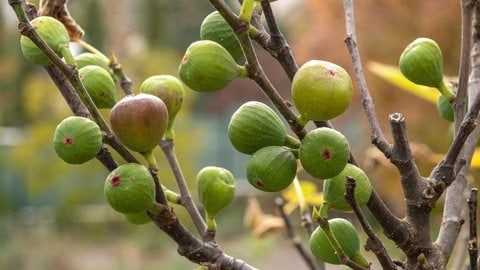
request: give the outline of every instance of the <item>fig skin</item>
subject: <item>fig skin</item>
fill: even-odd
[[[105,62],[99,55],[92,53],[88,52],[84,52],[76,56],[75,59],[77,68],[80,69],[84,67],[89,65],[93,65],[101,67],[111,74],[111,70],[108,63]]]
[[[200,170],[197,175],[196,178],[197,191],[199,199],[204,208],[207,215],[212,218],[219,212],[232,202],[235,196],[235,180],[233,174],[225,168],[213,166],[209,166]]]
[[[171,130],[174,122],[175,117],[180,110],[183,103],[185,93],[183,85],[181,81],[174,76],[170,75],[155,75],[149,77],[142,82],[139,92],[149,94],[156,96],[162,100],[165,104],[167,108],[168,114],[168,121],[167,130]]]
[[[344,135],[337,131],[326,127],[322,127],[310,131],[303,139],[299,148],[299,158],[304,169],[307,172],[314,177],[320,179],[326,179],[331,178],[339,174],[345,167],[349,159],[350,153],[349,143],[348,142]]]
[[[372,187],[368,176],[358,167],[351,164],[347,164],[341,173],[334,177],[324,181],[323,189],[324,197],[324,205],[328,205],[328,208],[343,211],[352,211],[351,206],[345,201],[344,195],[346,191],[346,187],[345,185],[347,176],[354,178],[356,182],[356,186],[354,191],[356,200],[359,206],[364,206],[369,201],[372,191]]]
[[[122,99],[111,109],[110,116],[110,122],[112,130],[122,143],[131,150],[141,153],[147,153],[157,146],[165,131],[168,123],[168,113],[167,108],[163,101],[159,98],[150,94],[138,93],[140,94],[126,96]]]
[[[178,74],[183,83],[193,90],[200,92],[213,92],[224,88],[240,75],[242,70],[235,60],[226,49],[216,42],[209,40],[201,40],[192,43],[187,49],[178,68]]]
[[[292,86],[291,90],[293,101],[301,116],[299,120],[300,124],[305,125],[309,120],[318,121],[326,121],[338,116],[344,112],[348,107],[352,99],[353,91],[353,87],[351,79],[345,69],[331,62],[320,60],[310,60],[301,66],[296,73],[292,81]]]
[[[53,142],[55,151],[61,159],[70,164],[82,164],[96,157],[102,146],[103,136],[101,131],[98,125],[88,118],[76,116],[69,116],[59,123],[55,130]]]
[[[252,154],[264,147],[274,145],[280,146],[285,144],[287,131],[285,125],[279,117],[270,107],[263,103],[256,101],[250,101],[245,103],[236,110],[232,116],[228,126],[228,133],[229,139],[233,147],[238,151],[245,154]]]
[[[133,163],[128,163],[119,166],[115,169],[107,176],[104,187],[104,194],[107,201],[113,209],[121,213],[126,214],[137,213],[151,208],[155,201],[155,187],[153,178],[147,168],[141,164]]]
[[[333,218],[328,221],[330,229],[346,255],[352,259],[359,253],[360,247],[360,241],[357,233],[357,229],[347,220],[342,218]],[[323,229],[319,225],[311,235],[309,241],[310,249],[315,257],[319,260],[331,264],[340,265],[341,263],[340,259],[327,237]]]
[[[203,21],[200,28],[200,38],[203,40],[211,40],[216,42],[223,46],[227,51],[231,54],[235,61],[238,61],[243,56],[243,52],[239,42],[232,29],[222,16],[218,11],[214,11],[205,17]]]
[[[115,105],[116,101],[115,94],[116,90],[116,86],[114,81],[109,73],[103,68],[99,66],[95,65],[89,65],[79,69],[79,74],[80,78],[88,93],[98,108],[111,108]]]
[[[149,216],[148,216],[146,211],[141,211],[137,213],[130,213],[124,214],[127,221],[135,225],[141,225],[149,223],[152,221]]]
[[[288,187],[293,181],[296,175],[297,167],[296,159],[291,150],[283,146],[267,146],[252,154],[247,162],[247,179],[252,186],[260,190],[267,192],[275,192],[280,191]]]
[[[70,39],[67,31],[63,24],[55,18],[47,16],[39,16],[30,21],[30,23],[36,30],[39,35],[52,50],[60,57],[62,57],[62,49],[68,48]],[[45,54],[26,36],[22,35],[20,39],[21,50],[23,55],[29,62],[43,66],[50,65],[51,62]]]
[[[436,106],[437,110],[442,118],[450,122],[454,122],[454,112],[452,107],[450,103],[446,99],[443,95],[439,95]]]

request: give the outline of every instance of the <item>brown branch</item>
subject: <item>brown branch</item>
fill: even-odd
[[[478,246],[477,229],[477,209],[478,189],[472,187],[469,197],[467,201],[469,209],[469,233],[468,250],[470,265],[470,269],[475,270],[477,269]]]

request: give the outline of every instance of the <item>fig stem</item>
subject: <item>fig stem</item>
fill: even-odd
[[[448,87],[446,85],[442,79],[437,87],[437,88],[440,92],[446,99],[449,103],[451,103],[455,97],[455,95],[452,90]]]
[[[75,66],[76,64],[75,58],[73,56],[67,44],[63,46],[60,49],[61,54],[65,60],[66,63],[70,65]]]
[[[252,0],[244,0],[242,4],[241,9],[239,15],[239,19],[243,21],[244,22],[249,23],[251,19],[253,13],[254,3],[256,1]]]
[[[297,149],[300,147],[301,141],[296,138],[292,136],[287,134],[285,138],[284,146],[286,146],[290,148]]]
[[[205,215],[206,219],[206,222],[208,231],[215,233],[216,232],[217,224],[216,226],[215,216],[211,215],[210,215],[207,211]]]
[[[238,77],[241,78],[247,78],[248,76],[248,71],[244,66],[238,65],[237,66],[239,70],[239,74]]]

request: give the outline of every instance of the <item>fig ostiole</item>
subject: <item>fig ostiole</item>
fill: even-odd
[[[140,93],[136,95],[128,95],[117,102],[110,112],[110,121],[111,127],[114,133],[125,146],[134,151],[141,153],[151,152],[159,143],[165,132],[168,122],[168,112],[165,103],[158,97],[148,94]]]
[[[331,264],[339,265],[342,264],[339,253],[341,251],[352,260],[363,266],[368,266],[369,264],[360,252],[360,242],[356,228],[348,220],[341,218],[334,218],[329,220],[328,221],[328,228],[317,227],[311,235],[309,241],[309,247],[313,254],[318,260]],[[337,243],[333,244],[336,239]]]
[[[336,176],[332,178],[324,180],[323,188],[324,202],[322,208],[339,210],[340,211],[352,211],[351,206],[347,202],[344,197],[346,190],[346,180],[347,176],[352,177],[355,181],[356,185],[354,190],[355,198],[359,206],[364,206],[370,199],[372,191],[372,187],[368,176],[358,167],[352,164],[348,163],[342,171]]]
[[[443,58],[441,50],[438,44],[433,39],[422,37],[416,39],[408,45],[402,53],[399,59],[399,67],[402,74],[409,80],[417,84],[433,87],[437,88],[444,97],[450,102],[454,99],[454,93],[445,85],[443,78]]]
[[[215,216],[222,210],[232,202],[235,196],[235,180],[233,174],[225,168],[213,166],[209,166],[200,170],[196,177],[197,193],[200,201],[204,208],[206,217],[207,229],[211,231],[216,231]]]
[[[85,88],[95,104],[99,109],[106,108],[111,108],[115,105],[116,101],[115,94],[116,90],[116,86],[114,81],[109,73],[103,68],[99,66],[95,65],[88,65],[79,69],[79,73],[80,79]]]
[[[55,130],[53,142],[55,151],[61,159],[70,164],[82,164],[96,157],[102,146],[103,135],[98,125],[93,121],[85,117],[73,116],[69,116],[59,123]]]
[[[149,170],[143,165],[135,163],[128,163],[119,166],[115,169],[107,176],[104,187],[104,194],[107,201],[112,208],[120,213],[127,214],[138,213],[142,211],[149,211],[153,213],[158,213],[158,207],[155,201],[155,186],[153,178]]]
[[[209,40],[201,40],[192,43],[187,49],[178,68],[178,73],[180,78],[187,86],[193,90],[201,92],[213,92],[224,88],[230,84],[236,78],[246,76],[246,71],[244,67],[238,65],[235,60],[226,49],[216,42]]]
[[[165,104],[167,108],[168,114],[168,123],[165,134],[165,139],[173,139],[174,135],[172,127],[173,127],[174,120],[182,105],[185,93],[183,85],[181,81],[174,76],[170,75],[155,75],[149,77],[142,82],[139,92],[154,95],[160,98]]]
[[[296,73],[292,81],[291,91],[294,104],[300,114],[298,121],[300,125],[305,125],[309,121],[325,121],[336,117],[343,113],[351,103],[353,92],[352,80],[346,70],[335,64],[327,61],[319,60],[310,60],[301,66]]]
[[[240,106],[233,114],[228,125],[228,133],[229,139],[233,147],[238,151],[245,154],[252,154],[262,148],[268,146],[275,145],[280,146],[286,144],[297,144],[294,139],[287,138],[285,125],[276,113],[268,106],[262,102],[254,101],[249,101]]]
[[[299,159],[305,171],[314,177],[320,179],[326,179],[331,178],[339,174],[345,167],[349,159],[350,153],[349,143],[343,134],[333,129],[325,127],[320,127],[309,132],[302,140],[299,149]]]
[[[243,52],[239,42],[231,27],[229,25],[218,11],[214,11],[205,17],[203,21],[200,28],[200,38],[203,40],[211,40],[216,42],[223,46],[227,51],[231,54],[235,61],[237,61],[243,56]]]
[[[39,16],[30,21],[30,23],[35,29],[38,34],[53,51],[60,57],[64,57],[67,63],[74,65],[75,63],[74,58],[69,49],[69,44],[70,38],[65,27],[61,22],[54,18],[49,16]],[[20,39],[21,51],[25,58],[31,63],[45,66],[51,64],[51,62],[47,55],[28,37],[22,35]]]
[[[277,192],[285,189],[292,183],[296,175],[297,169],[297,160],[292,150],[284,146],[266,146],[252,154],[248,160],[246,169],[247,173],[247,179],[250,184],[257,189],[267,192]]]

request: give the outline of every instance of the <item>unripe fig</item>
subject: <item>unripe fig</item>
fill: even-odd
[[[140,225],[148,223],[152,221],[145,211],[141,211],[137,213],[128,213],[124,214],[126,220],[135,225]]]
[[[96,157],[102,146],[103,135],[98,125],[88,118],[76,116],[70,116],[63,120],[56,128],[53,141],[54,147],[57,154],[64,161],[71,164],[81,164]]]
[[[120,100],[112,109],[110,113],[110,122],[112,130],[122,143],[127,147],[134,151],[142,153],[150,152],[160,141],[166,129],[168,122],[168,114],[166,106],[160,98],[149,94],[140,93],[136,95],[129,95]]]
[[[151,209],[155,199],[155,187],[153,178],[147,168],[141,164],[133,163],[128,163],[119,166],[108,175],[105,182],[104,190],[104,194],[108,202],[113,209],[121,213],[136,213],[150,209]]]
[[[437,110],[442,118],[450,122],[453,122],[454,120],[454,113],[453,109],[451,105],[443,95],[439,95],[436,106]]]
[[[265,104],[257,101],[250,101],[245,103],[237,109],[232,116],[228,126],[228,134],[230,141],[235,149],[241,153],[252,154],[262,148],[262,147],[274,145],[284,145],[286,136],[286,127],[276,113],[269,107]]]
[[[111,70],[108,63],[104,61],[102,57],[97,54],[92,53],[88,52],[84,52],[76,56],[75,59],[77,68],[80,69],[84,67],[89,65],[93,65],[101,67],[110,73],[112,71]]]
[[[184,89],[183,85],[181,81],[175,77],[171,75],[155,75],[150,77],[149,77],[143,81],[140,87],[140,92],[154,95],[160,98],[165,104],[167,108],[168,114],[168,121],[167,132],[171,131],[174,121],[175,117],[179,111],[182,105],[184,97]]]
[[[348,107],[352,99],[353,88],[351,78],[345,69],[335,64],[326,61],[318,60],[310,60],[300,67],[294,76],[291,90],[294,103],[300,114],[299,124],[305,125],[309,120],[320,121],[329,120],[343,113]]]
[[[352,259],[360,252],[360,243],[357,230],[348,220],[341,218],[334,218],[329,220],[328,221],[330,230],[335,237],[346,256]],[[337,265],[341,264],[340,258],[327,237],[323,228],[317,227],[311,235],[309,241],[310,250],[317,259],[324,262]]]
[[[199,199],[205,210],[207,216],[212,218],[219,212],[232,202],[235,196],[235,180],[233,175],[231,172],[224,168],[212,166],[208,166],[200,170],[197,175],[196,178],[197,191]]]
[[[243,52],[241,47],[232,29],[222,16],[218,11],[214,11],[205,17],[201,25],[200,30],[200,38],[203,40],[211,40],[216,42],[223,46],[231,55],[237,61],[243,56]]]
[[[181,80],[189,87],[193,90],[201,92],[210,92],[222,89],[241,74],[242,68],[235,61],[235,60],[226,49],[216,42],[209,40],[201,40],[190,44],[185,53],[179,66],[178,71]]]
[[[346,190],[346,177],[349,176],[355,179],[356,186],[354,192],[357,203],[361,206],[365,205],[369,201],[372,191],[372,187],[370,182],[366,174],[360,168],[356,166],[351,164],[347,164],[341,173],[334,177],[330,179],[325,180],[323,186],[324,200],[324,204],[332,209],[344,211],[350,211],[352,210],[350,206],[346,201],[344,197]]]
[[[297,167],[296,157],[294,155],[291,150],[283,146],[267,146],[252,154],[247,162],[247,179],[251,185],[260,190],[268,192],[275,192],[283,190],[291,184],[295,178]]]
[[[342,133],[330,128],[322,127],[310,131],[303,139],[299,148],[299,158],[304,169],[307,172],[314,177],[321,179],[331,178],[339,174],[345,167],[348,161],[350,152],[348,141]]]
[[[441,50],[437,43],[431,39],[422,37],[416,39],[408,45],[402,53],[399,60],[399,67],[402,74],[409,80],[417,84],[433,87],[437,88],[448,101],[452,100],[454,96],[453,92],[446,86],[443,80],[443,58]]]
[[[110,74],[103,68],[99,66],[93,65],[89,65],[79,69],[79,73],[80,79],[82,83],[85,87],[88,93],[98,108],[111,108],[115,105],[116,101],[115,96],[116,86]]]
[[[54,52],[60,57],[68,50],[69,43],[70,39],[67,31],[63,24],[55,18],[47,16],[39,16],[30,21],[30,23],[35,29],[39,35]],[[26,36],[22,35],[20,39],[21,50],[25,58],[31,63],[41,65],[49,65],[51,63],[47,56]]]

